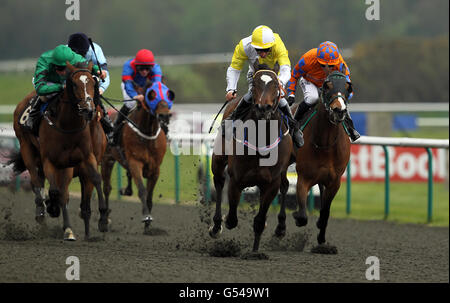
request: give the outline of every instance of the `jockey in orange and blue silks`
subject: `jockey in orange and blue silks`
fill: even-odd
[[[345,75],[348,82],[351,82],[350,77],[350,70],[340,53],[336,44],[329,41],[325,41],[316,48],[310,50],[303,55],[299,60],[292,71],[290,79],[287,84],[287,92],[289,105],[294,103],[297,84],[299,82],[302,89],[304,101],[300,103],[294,116],[297,121],[300,121],[305,113],[320,100],[319,91],[328,75],[333,71],[338,71]],[[350,136],[353,141],[357,140],[360,136],[353,126],[353,123],[347,111],[346,124],[349,126]],[[353,95],[352,91],[347,98],[349,101]]]

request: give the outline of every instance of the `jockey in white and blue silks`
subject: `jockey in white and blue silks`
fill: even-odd
[[[107,61],[102,49],[97,43],[93,42],[95,53],[90,45],[88,38],[84,33],[76,33],[69,36],[68,46],[75,52],[79,54],[84,57],[88,61],[92,61],[95,65],[99,65],[101,69],[105,76],[104,82],[100,82],[99,88],[100,94],[103,94],[110,85],[110,78],[107,65]]]
[[[102,95],[106,90],[110,84],[110,78],[109,73],[107,67],[107,61],[105,57],[102,49],[97,43],[93,43],[94,51],[90,45],[89,38],[83,33],[75,33],[70,36],[68,42],[68,46],[75,52],[84,57],[88,62],[91,61],[96,65],[100,67],[102,72],[103,80],[99,82],[99,94]],[[100,99],[98,101],[101,108],[103,112],[103,117],[100,121],[102,125],[109,142],[113,141],[112,140],[113,134],[113,126],[112,122],[109,117],[107,112],[102,103]]]

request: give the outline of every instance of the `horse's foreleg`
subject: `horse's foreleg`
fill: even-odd
[[[133,195],[132,184],[132,176],[129,170],[127,170],[127,184],[126,188],[121,188],[120,190],[120,194],[122,195],[131,196]]]
[[[159,167],[157,167],[150,175],[147,180],[147,193],[146,202],[148,210],[148,216],[146,220],[144,221],[145,223],[145,228],[148,228],[151,223],[153,219],[151,215],[151,213],[153,205],[152,196],[153,198],[153,192],[156,184],[159,177],[160,171]]]
[[[310,186],[303,181],[299,176],[297,180],[297,190],[296,195],[297,201],[299,208],[299,210],[294,212],[293,215],[294,218],[297,226],[300,227],[307,225],[307,221],[308,221],[307,217],[306,208],[307,197]]]
[[[254,240],[253,251],[254,252],[258,251],[259,247],[260,239],[266,225],[267,213],[270,206],[272,202],[276,196],[280,188],[280,180],[278,179],[270,184],[266,184],[266,186],[260,187],[261,193],[260,207],[258,213],[254,219],[253,227],[255,236]]]
[[[143,214],[142,222],[145,222],[149,220],[149,216],[150,216],[148,207],[146,201],[147,197],[147,193],[145,187],[143,183],[143,173],[142,175],[143,167],[143,163],[136,160],[132,158],[131,157],[128,161],[130,172],[135,183],[138,189],[138,195],[142,204],[142,216]]]
[[[237,208],[240,201],[240,195],[241,197],[242,188],[241,190],[236,182],[235,182],[233,177],[231,177],[230,180],[228,189],[229,211],[227,217],[226,215],[225,225],[228,229],[232,229],[236,227],[238,223],[237,212]]]
[[[105,200],[103,196],[102,184],[101,183],[102,179],[100,174],[97,170],[97,161],[94,154],[92,152],[88,157],[87,161],[83,162],[80,166],[80,170],[88,179],[93,185],[96,189],[98,200],[98,204],[100,214],[100,218],[98,224],[98,228],[100,232],[104,232],[108,231],[108,209]]]
[[[320,231],[317,239],[319,244],[325,243],[325,235],[328,221],[330,212],[331,203],[340,187],[340,178],[338,178],[336,182],[327,187],[323,190],[321,190],[321,206],[320,215],[318,220],[316,224]],[[323,189],[323,187],[320,188]]]
[[[285,204],[286,196],[289,186],[289,182],[287,178],[286,172],[285,172],[281,174],[280,197],[279,203],[280,207],[280,210],[278,216],[278,224],[275,231],[275,236],[279,238],[281,238],[285,236],[286,232],[286,217]]]
[[[73,175],[73,168],[60,169],[56,169],[53,165],[49,160],[44,160],[44,171],[50,185],[49,192],[49,202],[47,206],[47,212],[53,217],[58,217],[60,213],[61,207],[63,212],[63,220],[64,240],[72,241],[76,240],[72,230],[68,213],[68,204],[69,196],[68,187]]]
[[[213,173],[213,180],[216,192],[216,198],[215,213],[213,219],[214,225],[210,227],[209,232],[210,236],[216,239],[222,231],[222,214],[221,210],[222,198],[222,194],[225,183],[225,177],[224,173],[225,165],[225,161],[221,158],[217,156],[213,155],[212,169]],[[207,166],[205,169],[209,169]],[[206,186],[210,186],[207,183]]]
[[[108,211],[108,217],[111,211],[109,205],[109,196],[112,189],[111,182],[111,176],[115,161],[112,157],[106,159],[106,157],[102,160],[101,169],[101,174],[103,182],[103,191],[105,200],[105,204]]]
[[[35,214],[35,218],[38,223],[43,223],[45,218],[45,207],[44,203],[45,199],[45,177],[43,173],[42,168],[39,168],[38,162],[39,154],[33,146],[29,142],[25,142],[25,140],[21,140],[21,145],[20,150],[23,161],[30,174],[30,179],[32,190],[35,196],[35,203],[36,209]]]
[[[84,176],[80,175],[79,177],[82,191],[81,203],[80,205],[81,213],[81,217],[84,221],[85,227],[85,240],[89,239],[90,229],[91,205],[91,198],[94,185]]]

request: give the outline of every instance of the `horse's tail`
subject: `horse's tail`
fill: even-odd
[[[21,154],[20,151],[13,151],[9,157],[10,160],[7,163],[7,165],[13,165],[13,169],[14,173],[18,175],[27,169],[24,162]]]

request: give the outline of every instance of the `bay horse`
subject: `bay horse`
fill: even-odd
[[[153,192],[160,173],[160,166],[162,162],[166,151],[167,145],[166,133],[162,129],[161,124],[165,125],[171,115],[169,104],[174,100],[174,93],[167,89],[166,85],[157,83],[147,89],[146,96],[149,101],[138,102],[136,107],[131,111],[128,117],[133,123],[125,121],[119,139],[118,145],[114,147],[108,146],[102,161],[102,176],[104,184],[104,192],[106,203],[109,209],[109,196],[112,188],[111,183],[111,175],[113,167],[116,161],[129,171],[132,178],[138,189],[138,195],[142,205],[142,221],[144,224],[144,231],[147,232],[153,219],[151,215],[151,211],[153,206]],[[162,97],[160,89],[154,89],[154,85],[163,87],[167,94]],[[147,179],[147,183],[145,188],[143,181],[143,177]],[[154,111],[151,106],[155,106]]]
[[[107,208],[102,194],[101,177],[97,170],[98,165],[106,146],[106,138],[98,118],[93,120],[95,110],[94,99],[98,97],[98,83],[91,74],[92,62],[87,66],[82,64],[72,65],[66,61],[67,65],[65,89],[49,104],[52,114],[44,114],[44,118],[40,121],[38,133],[39,138],[23,128],[23,114],[31,98],[37,95],[35,91],[26,96],[17,106],[14,113],[14,129],[20,144],[20,151],[11,158],[10,163],[14,163],[14,170],[17,174],[27,169],[30,173],[32,188],[35,195],[36,212],[35,217],[39,223],[44,223],[45,208],[51,217],[59,217],[62,207],[63,219],[64,240],[72,241],[76,239],[71,227],[68,212],[68,206],[69,196],[68,187],[73,177],[79,176],[82,191],[81,208],[81,215],[85,222],[85,237],[89,238],[90,203],[93,187],[96,187],[99,203],[100,219],[98,225],[99,230],[103,232],[107,231]],[[50,182],[49,199],[45,200],[45,178]]]
[[[298,227],[305,226],[308,220],[306,210],[307,196],[311,187],[318,183],[320,191],[321,206],[319,218],[316,225],[320,231],[317,238],[319,245],[325,243],[325,234],[330,212],[331,204],[340,187],[341,177],[347,166],[350,156],[350,140],[342,123],[348,110],[347,104],[349,95],[352,90],[352,84],[346,81],[345,75],[338,72],[333,72],[326,79],[323,85],[320,100],[315,108],[305,115],[303,120],[310,120],[304,129],[304,146],[298,149],[296,154],[297,186],[297,202],[300,209],[292,214]]]
[[[277,108],[281,95],[281,89],[276,72],[263,65],[255,66],[252,89],[253,103],[243,119],[244,123],[251,121],[258,125],[255,136],[257,137],[269,128],[275,128],[275,132],[278,136],[276,143],[271,145],[273,139],[266,135],[265,140],[269,145],[253,147],[244,140],[239,139],[237,133],[229,140],[219,132],[214,143],[214,151],[212,155],[212,169],[214,184],[217,194],[215,213],[213,219],[214,225],[210,227],[209,233],[211,237],[216,238],[222,230],[222,216],[221,212],[222,192],[225,181],[225,171],[230,176],[228,190],[229,210],[225,220],[225,225],[229,230],[234,228],[238,225],[237,210],[242,190],[247,187],[258,186],[260,190],[260,201],[259,210],[254,219],[253,228],[254,232],[253,253],[258,252],[260,239],[266,223],[266,218],[269,207],[280,189],[283,200],[290,185],[286,176],[289,162],[292,156],[293,144],[287,128]],[[271,147],[276,156],[276,161],[268,166],[261,166],[261,160],[267,158],[266,153]],[[224,118],[228,117],[237,105],[238,98],[228,104],[224,114]],[[232,154],[226,152],[226,144],[232,144]],[[243,143],[245,146],[244,153],[235,153]]]

